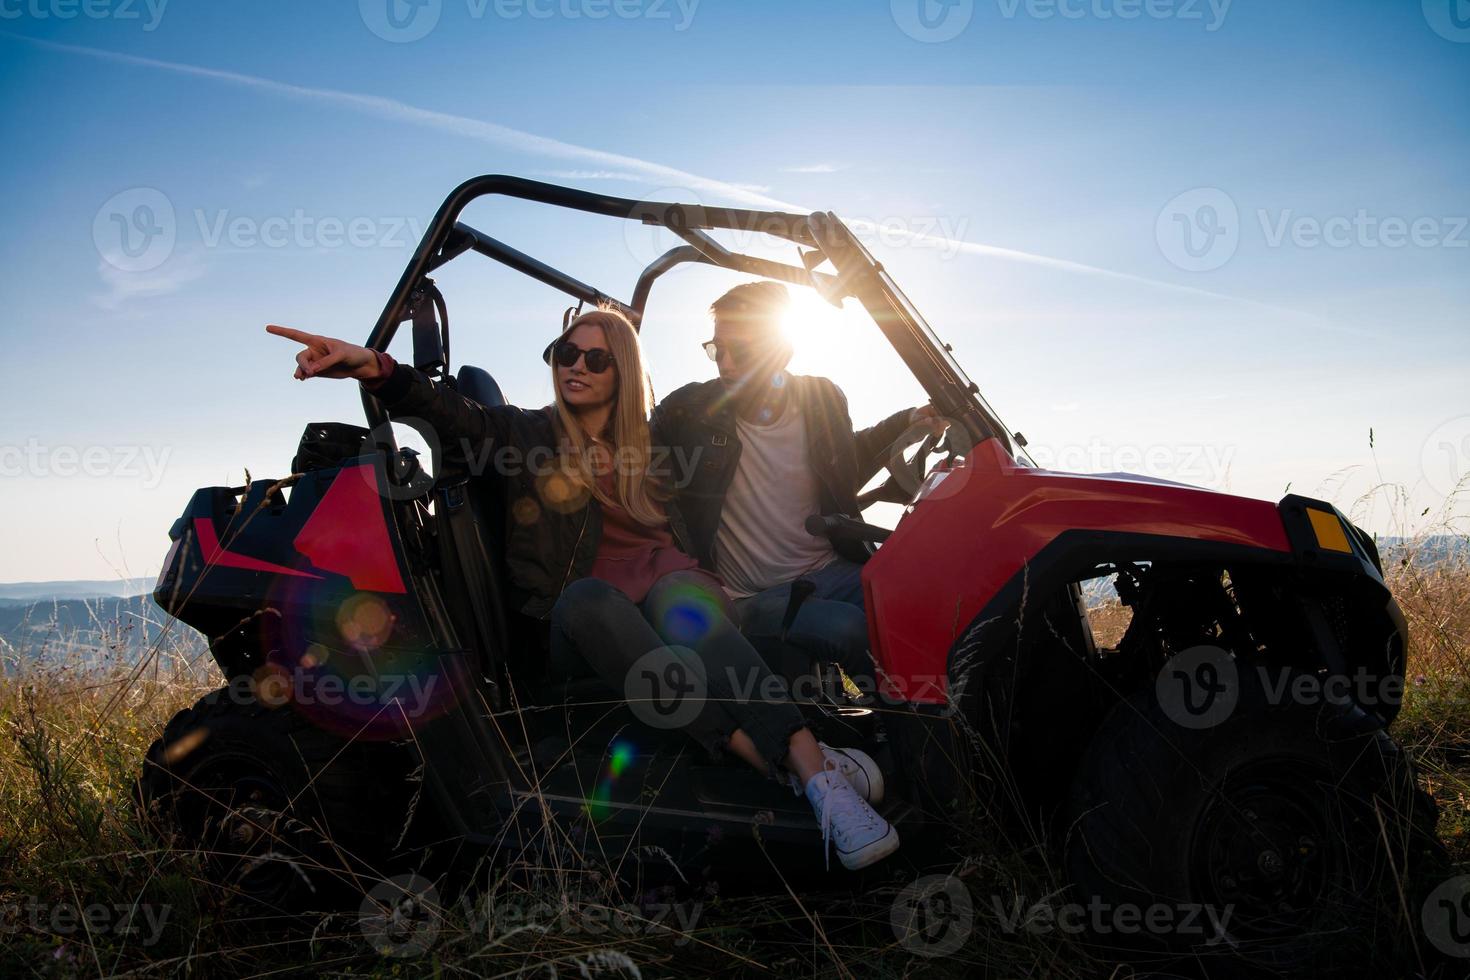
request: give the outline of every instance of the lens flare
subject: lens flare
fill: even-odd
[[[343,638],[353,648],[369,652],[383,645],[392,631],[394,617],[386,602],[374,594],[359,593],[342,602],[337,614],[337,622]]]
[[[596,821],[605,820],[613,812],[610,804],[614,784],[630,767],[636,755],[636,748],[632,742],[621,738],[614,741],[610,747],[603,775],[599,780],[590,797],[585,803],[585,811]]]
[[[682,582],[674,587],[662,590],[653,603],[652,620],[660,635],[670,644],[697,648],[722,614],[722,604],[713,591],[713,586],[706,586],[692,582]]]
[[[395,604],[393,597],[352,591],[332,582],[295,578],[276,581],[267,599],[271,615],[259,617],[260,666],[252,680],[251,689],[262,703],[303,714],[316,726],[355,740],[376,741],[397,739],[454,708],[455,692],[430,637],[422,634],[409,607]]]

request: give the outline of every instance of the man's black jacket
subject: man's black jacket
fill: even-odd
[[[688,384],[667,396],[656,408],[651,419],[653,446],[671,449],[673,458],[696,462],[691,474],[675,469],[677,503],[693,544],[693,555],[706,569],[715,570],[715,545],[725,498],[741,456],[735,410],[723,381],[715,380]],[[835,383],[822,377],[786,375],[786,382],[803,416],[807,435],[808,461],[818,483],[821,514],[858,516],[856,493],[885,464],[894,443],[908,429],[910,412],[905,410],[855,434],[844,395]],[[838,542],[837,549],[844,556],[861,563],[868,555],[857,542]]]

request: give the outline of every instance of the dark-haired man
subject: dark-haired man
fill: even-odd
[[[738,609],[746,634],[756,638],[780,635],[793,581],[806,578],[816,589],[802,604],[786,636],[797,646],[841,666],[868,694],[875,690],[859,570],[867,555],[860,544],[810,535],[804,524],[812,514],[858,514],[856,494],[897,446],[912,440],[916,422],[935,416],[932,407],[904,410],[863,431],[854,431],[843,392],[830,379],[786,373],[792,350],[781,326],[790,301],[785,285],[767,281],[739,285],[712,303],[713,337],[703,345],[720,370],[718,379],[686,385],[664,398],[653,414],[654,440],[700,460],[687,484],[677,489],[679,502],[701,565],[720,574]]]

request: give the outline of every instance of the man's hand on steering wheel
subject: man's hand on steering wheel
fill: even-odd
[[[267,332],[301,343],[305,348],[297,353],[295,377],[299,380],[315,377],[336,378],[350,378],[362,381],[370,381],[379,377],[379,363],[376,352],[349,342],[277,325],[266,325]]]
[[[927,434],[936,437],[943,435],[949,425],[949,420],[941,416],[932,403],[911,409],[909,420],[911,428],[922,423]]]

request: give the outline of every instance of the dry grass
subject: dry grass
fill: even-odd
[[[237,918],[239,912],[206,877],[199,854],[161,847],[141,828],[131,802],[131,785],[145,751],[170,716],[218,683],[198,662],[194,639],[167,634],[145,670],[129,667],[127,657],[88,657],[86,666],[53,660],[45,665],[7,655],[0,695],[0,975],[250,975],[311,970],[338,975],[712,976],[716,975],[1122,977],[1065,938],[1004,931],[993,909],[977,909],[974,934],[958,955],[942,960],[919,959],[896,944],[887,918],[899,879],[861,895],[782,890],[740,898],[709,891],[677,896],[686,917],[699,902],[697,919],[655,928],[647,895],[635,911],[582,856],[570,852],[546,866],[488,870],[473,902],[429,910],[436,936],[428,956],[410,961],[380,957],[364,940],[356,916],[329,916],[284,937],[263,937]],[[1465,710],[1470,609],[1470,568],[1464,555],[1431,566],[1410,550],[1390,556],[1390,581],[1410,623],[1412,680],[1395,734],[1418,760],[1422,781],[1441,804],[1441,834],[1460,869],[1470,868],[1470,713]],[[997,849],[998,830],[982,815],[961,830],[972,856],[955,871],[974,894],[1043,897],[1061,886],[1040,848]],[[111,910],[103,929],[48,918],[57,908],[99,905]],[[131,935],[111,929],[128,908],[138,925]],[[167,909],[168,919],[155,931],[142,914]],[[620,916],[620,931],[590,931],[586,923],[607,923]],[[1104,631],[1116,618],[1104,608],[1097,621]]]
[[[596,848],[560,846],[480,870],[473,896],[419,910],[433,933],[429,954],[409,961],[375,953],[357,913],[311,917],[287,932],[264,931],[210,878],[203,854],[158,844],[143,827],[132,801],[132,784],[146,751],[169,717],[218,685],[192,637],[167,637],[145,670],[105,651],[120,648],[127,624],[101,623],[102,641],[78,642],[84,666],[53,656],[43,663],[9,655],[0,690],[0,976],[264,975],[304,970],[342,976],[462,975],[479,976],[909,976],[1073,976],[1086,954],[1046,937],[1007,934],[983,914],[966,949],[942,962],[916,958],[896,943],[888,915],[904,879],[878,885],[861,895],[837,887],[825,894],[777,883],[766,895],[724,895],[713,885],[629,894],[615,890],[604,866],[586,856]],[[956,871],[976,894],[1043,896],[1058,886],[1037,854],[990,853]],[[104,908],[99,931],[71,917],[69,909]],[[994,834],[976,826],[974,840],[994,840]],[[55,630],[40,630],[50,648],[57,646]],[[567,841],[565,827],[547,835]]]

